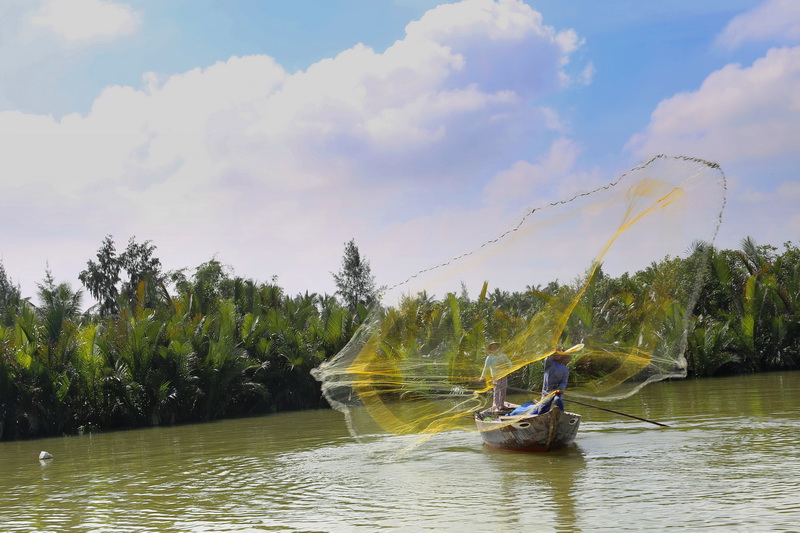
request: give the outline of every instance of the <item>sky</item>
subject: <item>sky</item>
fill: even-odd
[[[343,0],[272,2],[253,0],[1,0],[0,5],[0,262],[25,296],[33,297],[48,267],[56,280],[82,289],[78,276],[109,234],[121,252],[130,238],[152,242],[165,270],[194,268],[214,257],[241,277],[277,282],[289,293],[333,294],[345,244],[353,238],[379,285],[389,285],[501,232],[528,206],[566,197],[610,181],[628,169],[659,154],[696,156],[720,164],[728,180],[727,205],[717,245],[735,249],[747,235],[760,244],[798,243],[800,221],[800,1],[674,0],[667,2],[528,0]]]

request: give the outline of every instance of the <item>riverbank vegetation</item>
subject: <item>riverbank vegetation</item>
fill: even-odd
[[[187,270],[163,273],[153,243],[130,240],[125,251],[117,255],[112,237],[107,237],[79,279],[98,304],[83,313],[81,291],[59,282],[47,270],[35,298],[23,297],[0,262],[0,439],[8,440],[91,430],[171,424],[325,406],[319,386],[309,371],[342,349],[366,317],[376,295],[374,279],[353,241],[346,244],[341,271],[333,276],[339,290],[334,296],[311,293],[287,295],[274,279],[267,283],[239,277],[214,258],[187,274]],[[700,244],[685,258],[665,258],[636,273],[613,277],[598,270],[569,327],[574,333],[591,322],[603,321],[609,334],[625,343],[632,334],[638,307],[647,303],[649,290],[685,292],[695,278],[691,275],[700,260],[707,268],[691,322],[687,351],[689,374],[696,376],[797,368],[800,364],[800,249],[787,242],[783,251],[745,239],[740,250],[717,250]],[[422,296],[404,304],[422,318],[458,313],[455,321],[476,347],[488,335],[502,339],[506,330],[521,326],[546,300],[571,287],[554,281],[545,287],[529,287],[524,292],[484,291],[473,300],[466,293],[438,301]]]

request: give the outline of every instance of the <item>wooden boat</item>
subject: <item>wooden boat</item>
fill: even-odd
[[[519,451],[546,452],[569,446],[574,440],[580,425],[581,415],[564,411],[554,405],[551,410],[541,415],[523,415],[511,416],[507,414],[491,415],[485,412],[475,414],[476,425],[485,444],[494,448]]]

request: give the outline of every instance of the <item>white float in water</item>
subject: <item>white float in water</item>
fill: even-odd
[[[52,459],[54,457],[49,452],[45,451],[41,451],[39,457],[40,460]]]

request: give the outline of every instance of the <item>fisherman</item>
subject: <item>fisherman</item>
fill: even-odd
[[[558,344],[554,353],[546,358],[544,363],[545,369],[543,381],[542,396],[544,402],[539,409],[539,414],[546,413],[554,405],[563,411],[564,407],[562,396],[563,392],[567,388],[569,375],[569,367],[566,365],[571,361],[572,357],[571,353],[565,353],[564,348],[562,344]],[[551,393],[550,401],[547,400]]]
[[[490,342],[486,347],[487,356],[486,357],[484,367],[479,380],[484,380],[488,377],[492,383],[494,388],[493,393],[493,412],[501,412],[506,409],[505,400],[508,384],[507,374],[511,372],[513,366],[511,361],[505,354],[500,351],[500,343],[496,342]]]
[[[511,412],[511,416],[522,415],[533,415],[546,413],[555,405],[564,411],[564,405],[561,395],[567,387],[569,372],[568,364],[572,358],[571,353],[565,353],[562,344],[558,344],[554,353],[544,359],[544,365],[545,369],[543,383],[542,396],[539,402],[532,400],[521,405]]]

